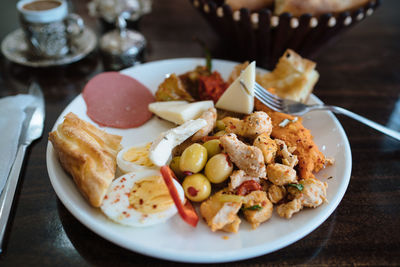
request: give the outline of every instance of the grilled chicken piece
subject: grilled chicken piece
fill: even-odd
[[[298,160],[297,156],[292,154],[292,153],[295,149],[294,150],[293,148],[291,153],[289,150],[285,142],[279,139],[275,139],[275,141],[278,147],[277,155],[281,157],[282,159],[282,164],[283,164],[292,168],[297,165],[298,161]]]
[[[307,179],[301,180],[300,182],[303,186],[303,190],[301,191],[300,198],[301,202],[304,207],[310,207],[314,208],[319,206],[320,205],[325,201],[326,201],[326,197],[327,183],[324,183],[314,178],[309,178]]]
[[[218,194],[221,194],[221,191],[220,191],[209,198],[200,205],[200,212],[202,216],[205,220],[213,232],[220,230],[228,231],[233,232],[237,232],[239,228],[240,220],[237,215],[238,212],[241,207],[242,203],[230,202],[221,202],[218,198]]]
[[[247,221],[251,223],[253,229],[256,229],[261,223],[266,221],[270,219],[272,215],[273,209],[273,205],[268,198],[266,192],[262,191],[254,191],[245,196],[244,205],[244,215]]]
[[[238,168],[242,170],[248,175],[253,177],[266,178],[266,170],[262,153],[260,149],[253,146],[249,146],[237,139],[237,136],[234,134],[228,134],[220,137],[220,141],[225,151],[229,156],[231,160],[235,163]]]
[[[272,163],[274,164],[269,164],[267,167],[267,173],[269,181],[276,185],[285,185],[289,183],[297,183],[296,172],[294,169],[282,164],[276,163]]]
[[[277,151],[278,151],[278,146],[276,142],[272,139],[270,138],[269,134],[265,133],[263,133],[258,136],[254,139],[253,145],[257,147],[262,151],[264,158],[265,163],[268,164],[273,163],[275,159]]]
[[[300,199],[298,198],[296,198],[291,201],[287,203],[279,205],[276,210],[279,216],[289,219],[291,218],[293,214],[299,212],[302,208],[303,207]]]
[[[202,128],[193,135],[192,140],[193,141],[197,141],[202,139],[203,137],[208,136],[208,134],[212,131],[216,124],[217,113],[216,109],[212,107],[213,108],[210,108],[204,112],[202,114],[199,118],[206,120],[207,124],[207,125]]]
[[[230,177],[229,190],[232,191],[238,187],[244,182],[249,180],[253,180],[259,183],[260,181],[260,179],[256,177],[254,177],[247,175],[246,174],[243,170],[237,170],[233,172]]]
[[[225,131],[228,133],[232,133],[236,134],[240,136],[247,137],[254,139],[259,135],[263,133],[267,134],[269,136],[272,131],[272,126],[271,119],[266,113],[262,111],[258,111],[251,114],[247,116],[242,120],[235,118],[230,117],[226,117],[222,120],[226,126]]]
[[[271,202],[274,204],[278,203],[281,200],[286,196],[287,192],[284,186],[280,186],[273,184],[268,189],[268,196]]]

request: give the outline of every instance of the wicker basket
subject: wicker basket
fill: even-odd
[[[272,70],[279,58],[287,48],[291,48],[304,57],[313,58],[317,55],[321,48],[332,41],[342,32],[363,20],[368,16],[372,15],[381,2],[380,0],[370,1],[364,6],[353,11],[342,12],[334,15],[329,13],[316,17],[306,14],[294,18],[290,13],[284,13],[276,17],[270,9],[264,9],[252,13],[248,9],[244,8],[233,12],[231,7],[226,4],[219,6],[213,0],[190,0],[193,6],[202,14],[215,30],[222,39],[233,60],[239,61],[252,60],[256,60],[258,65]]]

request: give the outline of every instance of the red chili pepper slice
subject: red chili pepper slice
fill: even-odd
[[[262,190],[262,189],[261,185],[257,182],[253,180],[247,180],[249,181],[245,181],[238,187],[237,191],[237,195],[245,196],[253,191]]]
[[[195,210],[189,200],[186,200],[186,201],[185,205],[183,205],[180,198],[177,190],[173,182],[173,179],[177,179],[176,178],[173,172],[168,165],[164,165],[166,166],[162,166],[160,170],[164,180],[166,184],[170,194],[177,208],[179,214],[184,221],[190,225],[194,227],[198,224],[199,218]]]

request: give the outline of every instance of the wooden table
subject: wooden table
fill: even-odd
[[[80,266],[97,265],[101,266],[147,264],[162,266],[173,263],[144,256],[121,248],[101,238],[77,221],[58,199],[50,183],[46,167],[46,157],[47,135],[60,113],[72,99],[78,95],[87,81],[103,69],[98,53],[93,53],[88,58],[69,66],[44,69],[33,69],[13,64],[1,57],[0,62],[0,97],[25,92],[31,80],[37,80],[43,88],[46,100],[46,119],[43,137],[32,145],[28,151],[15,201],[8,232],[6,252],[0,257],[0,266]],[[342,201],[334,213],[317,229],[296,243],[270,254],[231,264],[236,266],[265,264],[282,265],[400,265],[400,143],[350,119],[338,116],[348,136],[351,145],[353,160],[351,182]],[[398,16],[400,1],[386,0],[376,13],[343,35],[335,45],[327,48],[317,59],[320,79],[314,93],[325,102],[343,107],[400,131],[400,20]],[[165,1],[155,0],[152,13],[142,19],[141,30],[149,42],[148,61],[179,57],[203,57],[203,50],[192,38],[199,37],[212,48],[216,57],[221,55],[217,36],[188,1],[176,0]],[[18,27],[14,1],[8,0],[3,2],[0,9],[0,38]],[[84,16],[87,24],[99,33],[99,24],[87,15],[85,4],[79,1],[72,1],[76,12]]]

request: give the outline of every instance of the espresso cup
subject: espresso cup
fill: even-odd
[[[82,18],[75,14],[69,14],[67,3],[63,0],[22,0],[17,3],[17,7],[22,28],[25,34],[26,40],[31,50],[32,54],[39,57],[46,58],[58,58],[64,56],[71,51],[72,40],[82,34],[84,28],[84,24]]]

